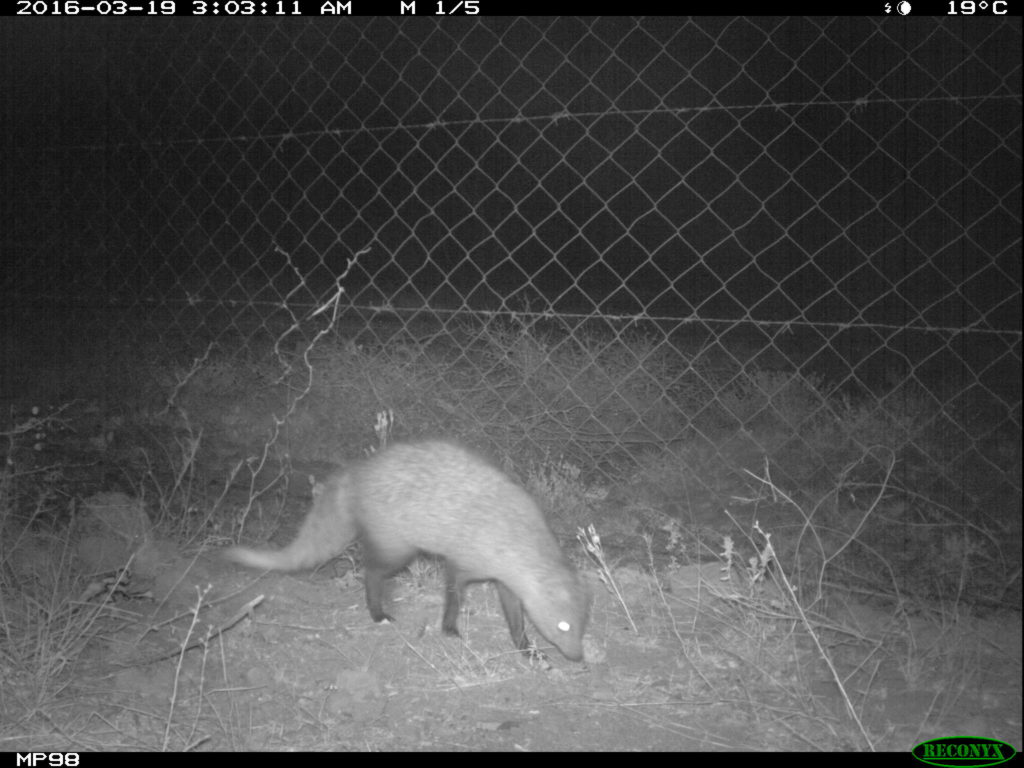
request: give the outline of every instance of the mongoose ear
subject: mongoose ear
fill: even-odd
[[[309,481],[312,487],[312,495],[314,499],[318,499],[323,493],[324,489],[324,483],[317,482],[313,475],[309,475]]]

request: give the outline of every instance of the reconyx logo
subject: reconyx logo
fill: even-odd
[[[934,766],[964,768],[978,768],[995,765],[1008,761],[1017,753],[1011,745],[998,740],[978,737],[961,736],[932,739],[921,743],[913,747],[912,754],[919,760]]]

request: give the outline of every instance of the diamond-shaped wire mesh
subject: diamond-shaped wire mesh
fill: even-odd
[[[386,345],[394,337],[448,334],[468,362],[484,365],[469,351],[494,318],[513,316],[536,334],[509,337],[508,356],[560,418],[557,431],[501,394],[500,363],[488,363],[500,412],[485,429],[514,420],[528,440],[572,446],[595,463],[617,450],[703,439],[721,451],[723,428],[742,442],[752,419],[791,412],[786,401],[813,396],[783,371],[828,384],[822,419],[852,423],[833,403],[874,397],[875,411],[898,415],[909,390],[935,406],[931,428],[949,435],[947,453],[919,445],[921,457],[973,506],[985,495],[963,478],[980,463],[1019,493],[1021,350],[1021,27],[1019,18],[539,19],[147,20],[71,26],[48,19],[5,36],[16,82],[5,117],[5,244],[9,268],[2,279],[9,323],[31,324],[44,306],[78,343],[156,338],[163,349],[194,348],[215,339],[242,352],[259,334],[274,336],[295,324],[312,333],[311,312],[333,294],[348,259],[363,250],[347,277],[343,330]],[[995,463],[990,444],[1008,435],[1018,455]],[[578,362],[578,377],[544,362],[556,354]],[[767,446],[762,428],[757,449],[784,453],[786,440]],[[828,438],[813,447],[827,465]],[[593,363],[614,348],[615,365]]]

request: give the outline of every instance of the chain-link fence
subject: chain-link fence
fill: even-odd
[[[471,351],[482,340],[506,351],[476,382],[492,382],[489,404],[530,441],[574,448],[594,465],[643,449],[700,444],[752,467],[767,453],[801,483],[835,464],[839,433],[870,451],[879,431],[890,431],[904,465],[929,469],[963,508],[981,508],[997,487],[1019,499],[1021,414],[1021,26],[1019,18],[553,19],[144,20],[8,20],[3,33],[11,88],[4,117],[4,318],[21,362],[56,344],[54,360],[85,344],[156,340],[161,350],[203,348],[210,340],[237,351],[296,326],[309,336],[345,272],[341,333],[364,345],[398,345],[445,337],[464,363],[481,364]],[[529,407],[492,374],[511,367],[532,393]]]

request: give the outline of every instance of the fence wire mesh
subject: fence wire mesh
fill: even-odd
[[[1020,18],[639,19],[554,17],[545,19],[139,20],[89,25],[69,19],[7,21],[3,35],[12,87],[4,124],[4,305],[9,337],[9,381],[37,376],[29,358],[61,364],[83,347],[123,344],[154,355],[191,354],[211,342],[240,356],[285,333],[312,339],[343,274],[338,354],[390,353],[421,397],[407,420],[524,449],[557,451],[585,468],[614,472],[646,451],[676,450],[698,478],[712,463],[757,470],[767,457],[784,479],[803,485],[848,471],[851,444],[869,452],[881,444],[898,459],[905,485],[971,510],[1020,493],[1021,377],[1021,32]],[[413,361],[428,360],[431,376],[423,378]]]

